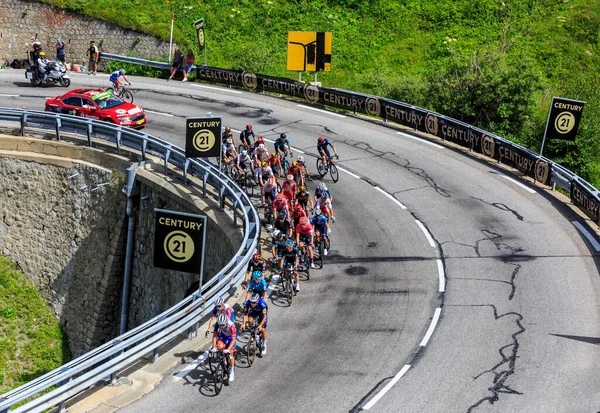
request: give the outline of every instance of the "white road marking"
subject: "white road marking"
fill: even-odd
[[[279,280],[281,274],[275,273],[271,278],[268,289],[267,294],[269,296],[271,295],[275,287]]]
[[[20,95],[8,94],[0,94],[0,96],[9,97],[20,97]]]
[[[423,224],[423,223],[418,220],[415,220],[415,221],[425,235],[431,247],[435,247],[435,243],[431,235],[427,229]]]
[[[433,146],[440,149],[445,149],[444,147],[435,143],[429,141],[425,139],[419,138],[403,132],[395,132],[398,134],[404,137],[411,139],[416,140],[423,143]]]
[[[597,252],[600,252],[600,244],[596,239],[580,222],[576,221],[572,221],[572,223],[586,238],[594,248]]]
[[[158,112],[153,111],[145,109],[145,112],[161,115],[170,117],[174,117],[174,115],[166,113]]]
[[[421,347],[426,346],[428,342],[431,337],[439,319],[441,312],[441,308],[437,307],[435,311],[433,318],[429,327],[423,339],[420,344]]]
[[[389,194],[379,187],[373,187],[377,190],[390,199],[395,203],[402,209],[405,210],[407,209],[406,206],[405,206],[393,196]]]
[[[238,94],[242,94],[242,92],[237,90],[234,90],[226,88],[220,88],[208,86],[193,84],[188,84],[195,87],[196,87],[214,90],[218,91],[223,92]]]
[[[175,381],[181,379],[187,375],[191,371],[204,362],[208,356],[209,352],[207,351],[206,351],[197,359],[196,360],[185,367],[178,373],[173,377],[174,382]]]
[[[337,169],[357,179],[360,179],[360,176],[357,175],[342,168],[338,166],[337,165]]]
[[[439,276],[439,292],[445,292],[445,274],[444,270],[443,263],[439,258],[437,261],[438,272]]]
[[[491,172],[502,177],[503,178],[508,180],[521,187],[527,191],[533,194],[537,192],[526,185],[504,174],[500,172],[494,171]]]
[[[296,149],[293,150],[296,151],[302,154],[303,154],[307,153],[301,150],[296,148]],[[264,138],[266,142],[267,141],[273,143],[276,141],[270,139]]]
[[[368,410],[383,397],[410,368],[410,365],[405,365],[394,377],[380,392],[364,406],[363,405],[362,410]]]
[[[303,108],[320,112],[334,116],[341,117],[339,118],[344,118],[347,116],[334,113],[329,111],[316,108],[309,106],[299,104],[296,106]]]

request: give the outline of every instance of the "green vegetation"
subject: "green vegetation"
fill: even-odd
[[[600,3],[596,0],[424,0],[207,0],[190,2],[183,0],[134,0],[123,2],[112,0],[43,0],[55,5],[111,21],[126,27],[143,31],[168,40],[171,12],[175,13],[175,40],[186,47],[196,47],[193,21],[201,17],[206,18],[206,39],[209,66],[243,69],[265,74],[295,78],[297,74],[286,71],[287,31],[333,31],[332,72],[318,75],[324,85],[375,94],[400,100],[441,112],[491,131],[539,152],[551,97],[559,96],[587,101],[577,142],[552,141],[545,148],[545,154],[600,186],[600,57]]]
[[[27,281],[24,275],[19,272],[14,264],[5,258],[0,257],[0,394],[19,386],[56,368],[68,361],[71,356],[66,345],[66,341],[55,317],[45,301],[40,295],[36,288]]]

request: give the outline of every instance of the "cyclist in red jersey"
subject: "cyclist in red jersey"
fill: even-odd
[[[281,192],[283,193],[289,204],[293,205],[294,201],[295,201],[295,197],[297,190],[297,186],[295,181],[293,175],[289,174],[286,179],[281,186]]]
[[[282,211],[284,211],[287,217],[288,215],[289,217],[289,205],[286,198],[285,197],[282,193],[278,193],[280,194],[277,194],[273,203],[273,207],[276,212],[278,213]]]
[[[301,204],[296,204],[293,209],[292,215],[293,223],[293,228],[296,228],[299,223],[301,218],[303,217],[307,217],[307,215],[303,208]]]
[[[307,245],[311,263],[311,268],[314,268],[313,249],[312,247],[313,243],[313,237],[314,233],[312,225],[308,221],[307,217],[303,217],[299,219],[299,223],[296,227],[296,242],[300,249],[303,245]]]
[[[304,185],[304,177],[302,172],[302,168],[299,165],[297,161],[294,161],[290,167],[288,169],[288,174],[292,175],[298,187]]]
[[[270,156],[268,160],[269,164],[271,167],[276,178],[279,178],[281,175],[281,159],[274,151]]]

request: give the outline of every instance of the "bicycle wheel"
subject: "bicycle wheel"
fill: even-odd
[[[120,97],[127,102],[132,103],[133,101],[133,94],[128,90],[123,90]]]
[[[331,163],[329,167],[329,171],[332,179],[335,184],[338,181],[339,177],[338,169],[337,168],[335,164]]]
[[[316,246],[315,245],[317,254],[314,260],[315,262],[315,266],[322,270],[323,266],[323,242],[319,241]]]
[[[321,158],[318,158],[316,162],[317,169],[317,173],[319,174],[321,178],[325,175],[327,171],[325,169],[324,171],[322,160]]]
[[[285,157],[282,161],[281,166],[284,176],[287,176],[287,172],[289,167],[289,163]]]
[[[285,290],[286,298],[288,302],[288,306],[292,305],[294,293],[293,289],[294,289],[292,281],[291,274],[289,274],[284,277],[285,279],[284,283],[285,285]]]
[[[221,359],[217,359],[214,367],[213,374],[213,382],[215,389],[215,394],[218,395],[221,391],[223,386],[224,380],[224,373],[225,375],[224,369],[223,362]],[[212,366],[211,364],[211,368],[212,370]]]
[[[255,332],[251,328],[250,333],[250,337],[247,344],[247,358],[248,364],[251,368],[253,366],[256,356],[257,348],[257,344],[255,338]]]
[[[242,152],[244,150],[245,150],[243,143],[242,145],[241,143],[238,147],[238,154]]]

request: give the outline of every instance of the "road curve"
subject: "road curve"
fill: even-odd
[[[183,365],[171,372],[151,394],[121,410],[128,412],[183,412],[195,408],[231,411],[262,411],[337,412],[358,410],[424,412],[496,411],[500,412],[593,411],[600,410],[600,322],[600,285],[596,257],[571,222],[578,218],[569,208],[542,189],[510,181],[498,168],[448,147],[436,146],[398,134],[396,130],[379,124],[308,109],[290,101],[219,88],[134,78],[135,102],[150,111],[147,131],[183,147],[184,116],[202,116],[209,110],[237,130],[251,122],[258,133],[270,139],[285,131],[295,147],[314,156],[316,136],[324,135],[333,140],[341,156],[339,165],[352,174],[341,172],[338,184],[328,183],[334,192],[337,222],[333,227],[333,245],[323,270],[313,272],[291,309],[283,306],[277,294],[270,303],[269,354],[249,370],[240,362],[235,381],[217,397],[213,396],[206,369],[201,366],[181,380],[173,378]],[[61,88],[30,88],[19,72],[0,72],[0,105],[43,109],[43,98],[64,92]],[[73,86],[107,86],[107,78],[73,74]],[[428,333],[434,315],[440,314],[434,332]],[[443,274],[445,294],[440,293],[440,270]]]

